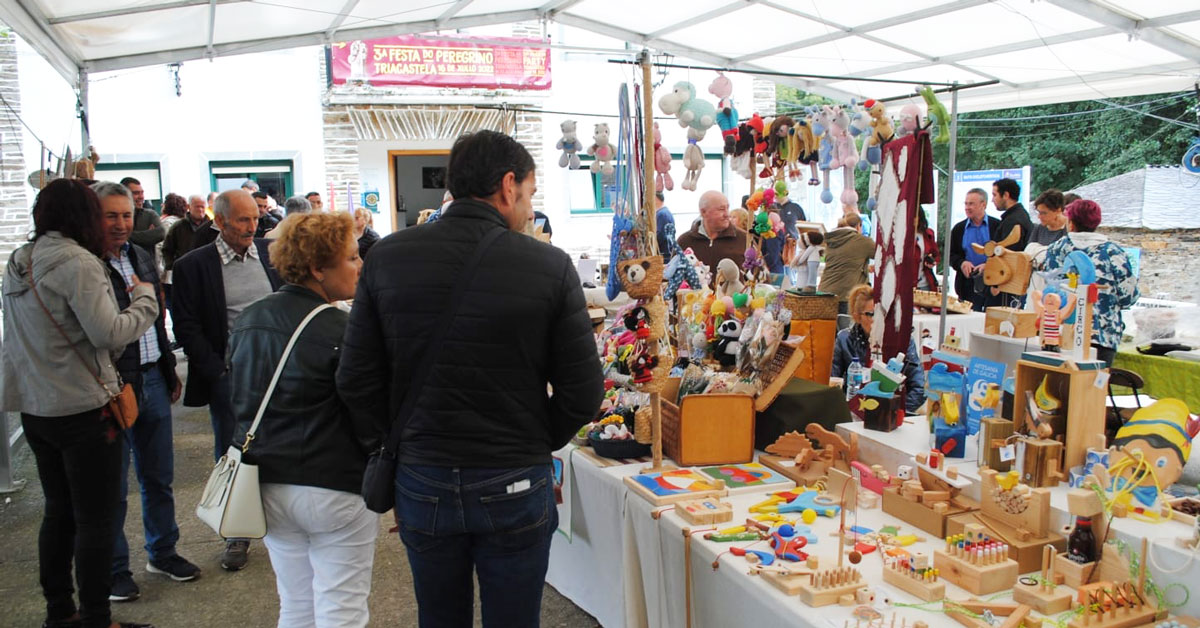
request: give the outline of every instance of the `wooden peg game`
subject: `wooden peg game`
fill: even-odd
[[[847,594],[854,595],[857,590],[868,586],[860,573],[855,567],[836,568],[819,570],[811,575],[811,582],[805,581],[796,581],[793,588],[795,593],[799,594],[801,601],[812,607],[820,607],[837,603],[840,597]],[[784,590],[789,594],[794,591]]]
[[[1148,625],[1155,621],[1159,612],[1133,583],[1124,582],[1107,586],[1096,587],[1087,590],[1081,614],[1068,623],[1068,628],[1127,628]]]
[[[1055,560],[1057,553],[1052,546],[1046,545],[1043,550],[1041,577],[1039,581],[1034,584],[1019,582],[1013,589],[1012,597],[1016,601],[1028,605],[1043,615],[1050,615],[1064,612],[1072,607],[1072,593],[1063,587],[1057,587],[1055,583]]]
[[[929,555],[919,554],[908,559],[898,558],[887,560],[884,565],[882,572],[884,582],[902,590],[926,602],[941,600],[945,597],[945,585],[939,578],[938,570],[931,567]]]
[[[942,578],[976,595],[984,595],[1012,588],[1018,577],[1019,572],[1018,563],[1008,557],[1008,545],[986,535],[983,526],[976,524],[968,524],[963,534],[948,536],[944,548],[935,551],[935,567]]]

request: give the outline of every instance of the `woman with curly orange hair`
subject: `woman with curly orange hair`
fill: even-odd
[[[370,584],[378,517],[367,509],[359,493],[367,455],[350,428],[345,406],[337,395],[334,377],[348,314],[336,308],[321,309],[302,330],[285,362],[252,439],[246,438],[285,349],[298,327],[317,307],[354,297],[361,265],[353,218],[348,213],[306,213],[290,215],[281,222],[269,250],[272,262],[287,285],[247,307],[234,323],[230,339],[230,372],[233,410],[238,422],[234,442],[245,443],[244,460],[259,467],[262,498],[267,524],[266,546],[275,572],[280,603],[279,626],[367,626]]]

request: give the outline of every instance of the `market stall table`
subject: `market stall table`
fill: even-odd
[[[969,347],[971,332],[983,332],[985,322],[985,313],[972,311],[966,314],[947,313],[946,320],[946,333],[949,334],[952,328],[961,340],[963,350]],[[927,314],[921,313],[913,315],[913,341],[919,349],[922,345],[922,337],[927,330],[931,339],[940,347],[942,339],[938,337],[940,318],[940,314]]]
[[[1200,362],[1186,360],[1163,356],[1151,356],[1138,353],[1131,347],[1124,347],[1117,353],[1113,366],[1131,371],[1141,375],[1145,382],[1145,387],[1138,390],[1157,399],[1168,398],[1177,398],[1185,402],[1192,413],[1200,413]],[[1128,389],[1113,387],[1119,393],[1126,393]]]

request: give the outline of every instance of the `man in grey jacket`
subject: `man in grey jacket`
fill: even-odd
[[[145,201],[144,190],[139,180],[133,177],[126,177],[119,182],[131,191],[134,204],[134,229],[128,240],[148,251],[153,251],[158,243],[163,241],[166,234],[159,217],[154,211],[144,207]]]

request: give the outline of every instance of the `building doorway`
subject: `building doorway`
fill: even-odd
[[[416,224],[420,211],[426,209],[435,209],[441,206],[446,184],[446,167],[449,150],[393,150],[388,152],[393,195],[393,210],[395,217],[395,225],[412,226]]]
[[[282,206],[287,197],[293,193],[293,162],[289,160],[248,160],[244,161],[209,161],[211,189],[219,193],[240,187],[242,183],[248,179],[257,182],[261,190],[274,198],[278,205]]]

